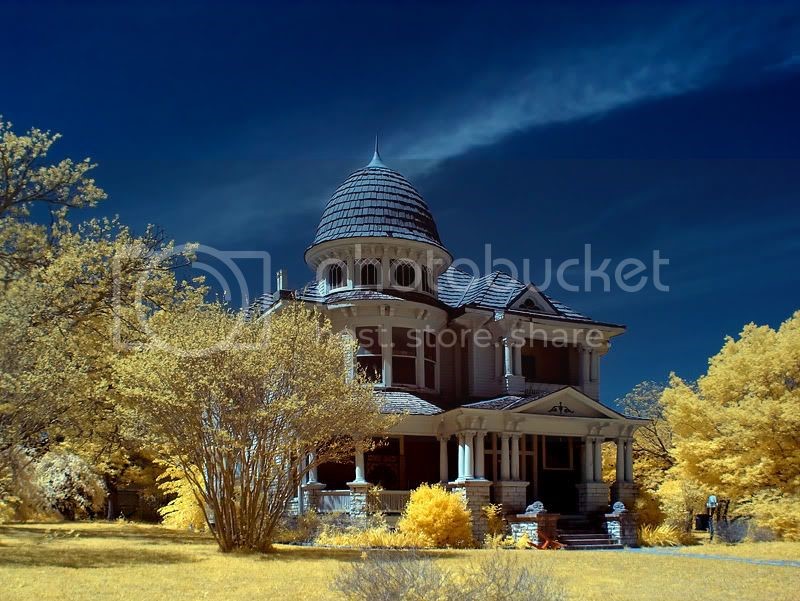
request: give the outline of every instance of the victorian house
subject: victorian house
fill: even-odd
[[[260,310],[268,314],[288,302],[310,302],[326,313],[336,328],[352,332],[359,342],[357,362],[373,377],[385,411],[402,415],[389,438],[371,452],[357,453],[350,464],[324,464],[310,474],[297,503],[324,511],[356,511],[368,485],[380,485],[383,510],[399,513],[413,488],[424,482],[438,482],[463,489],[473,510],[490,501],[501,504],[512,514],[539,500],[550,511],[564,515],[600,513],[619,499],[629,507],[634,495],[630,436],[641,421],[622,415],[599,399],[602,360],[609,350],[609,341],[624,332],[624,326],[596,321],[501,271],[477,275],[451,266],[454,259],[441,239],[428,205],[407,179],[383,163],[377,149],[371,163],[351,174],[334,192],[325,209],[304,260],[318,277],[298,290],[285,289],[285,274],[278,273],[279,290],[261,300]],[[601,444],[610,441],[616,445],[616,479],[610,486],[602,480]]]

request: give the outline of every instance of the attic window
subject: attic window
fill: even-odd
[[[533,299],[529,298],[523,302],[520,306],[522,309],[533,310],[538,310],[538,305]]]

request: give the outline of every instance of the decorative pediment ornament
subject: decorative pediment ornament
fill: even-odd
[[[617,501],[612,505],[612,509],[613,513],[617,514],[626,512],[627,510],[625,506],[621,501]]]
[[[571,409],[563,404],[560,400],[559,403],[551,408],[548,413],[552,414],[565,415],[574,414],[575,412]]]

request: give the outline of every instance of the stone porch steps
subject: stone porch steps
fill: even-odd
[[[607,533],[588,531],[558,531],[558,541],[563,544],[565,550],[599,550],[622,549],[622,545],[614,543]]]

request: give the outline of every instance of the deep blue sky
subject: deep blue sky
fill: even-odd
[[[2,3],[4,28],[0,112],[19,129],[36,126],[64,133],[55,155],[90,156],[100,164],[95,176],[111,197],[95,213],[116,214],[139,230],[154,221],[179,242],[198,241],[219,249],[270,252],[270,271],[287,266],[291,285],[300,285],[311,275],[301,260],[329,194],[349,173],[369,161],[374,131],[381,130],[383,160],[407,175],[428,201],[452,254],[482,262],[484,243],[492,243],[494,257],[532,261],[535,282],[546,258],[582,257],[584,244],[592,244],[594,257],[647,259],[655,248],[671,260],[662,275],[671,292],[569,292],[550,287],[548,293],[599,319],[629,325],[603,364],[602,398],[612,400],[643,379],[665,379],[671,370],[694,379],[724,339],[750,321],[776,325],[800,307],[800,10],[788,3],[624,4],[389,4],[371,3],[217,4]],[[243,266],[252,296],[265,288],[254,262]]]

